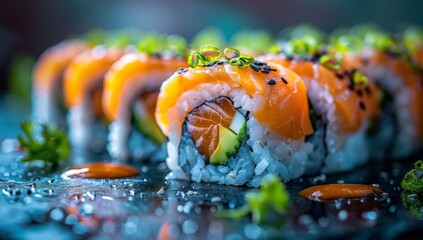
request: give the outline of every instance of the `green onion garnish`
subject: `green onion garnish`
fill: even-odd
[[[319,63],[325,67],[331,70],[339,70],[341,67],[342,66],[340,61],[339,61],[334,57],[330,55],[326,54],[326,55],[321,56],[319,60]]]
[[[252,56],[245,54],[241,54],[239,50],[234,48],[225,48],[224,51],[224,55],[225,57],[228,61],[228,63],[234,66],[238,66],[238,67],[242,68],[246,67],[250,65],[254,62],[254,58]]]
[[[213,46],[204,46],[199,52],[203,57],[205,61],[209,63],[214,62],[219,60],[222,55],[222,51],[218,48]]]
[[[201,62],[203,62],[202,56],[199,52],[195,51],[191,51],[188,56],[188,60],[187,61],[190,67],[191,66],[193,68],[197,67],[200,63]]]
[[[189,65],[193,68],[200,66],[204,66],[210,64],[219,60],[222,56],[222,52],[219,48],[212,46],[206,46],[198,51],[194,50],[189,53],[187,61]],[[254,58],[251,56],[245,54],[241,54],[240,51],[234,48],[225,48],[223,52],[224,57],[227,59],[229,64],[243,68],[248,66],[254,62]]]
[[[233,59],[234,58],[238,58],[240,55],[240,51],[234,48],[225,48],[224,51],[224,55],[227,60]]]
[[[353,81],[355,85],[363,85],[361,86],[365,87],[367,86],[369,81],[367,76],[361,71],[358,70],[354,72],[353,77]]]

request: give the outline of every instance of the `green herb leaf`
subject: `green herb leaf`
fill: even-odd
[[[339,61],[334,57],[328,54],[321,56],[319,60],[320,64],[327,68],[331,70],[339,70],[342,66],[340,61]]]
[[[42,124],[38,125],[34,122],[22,122],[21,127],[24,134],[18,136],[18,140],[26,153],[26,154],[20,161],[24,163],[31,163],[37,161],[41,161],[44,163],[44,167],[48,170],[55,170],[61,162],[67,161],[70,155],[70,145],[66,134],[65,133],[50,125]]]
[[[421,193],[414,193],[410,191],[404,190],[400,192],[401,201],[402,203],[405,208],[408,208],[413,216],[419,219],[423,219],[423,211],[421,210],[423,207],[423,197]]]
[[[354,72],[353,77],[353,81],[355,85],[360,85],[364,87],[368,87],[367,86],[369,82],[368,77],[361,71],[358,70]]]
[[[251,213],[253,222],[257,223],[261,223],[265,221],[267,215],[274,213],[280,214],[284,214],[287,210],[289,206],[289,196],[285,189],[285,187],[278,177],[273,176],[269,176],[264,178],[259,192],[255,191],[248,192],[245,197],[246,201],[246,205],[238,209],[230,210],[219,211],[217,214],[218,217],[229,218],[240,218],[245,216]]]
[[[419,160],[414,164],[414,168],[412,169],[406,174],[401,182],[401,188],[410,191],[414,193],[422,193],[423,191],[423,160]]]

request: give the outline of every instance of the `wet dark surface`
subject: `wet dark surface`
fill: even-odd
[[[229,239],[303,238],[310,239],[321,238],[325,239],[340,238],[369,239],[409,239],[423,236],[423,204],[419,202],[419,196],[403,192],[402,196],[408,208],[401,201],[400,181],[415,160],[422,158],[422,154],[415,156],[408,161],[387,163],[374,161],[352,172],[336,175],[306,177],[286,183],[291,198],[291,207],[285,216],[270,216],[264,224],[258,225],[252,223],[250,217],[237,220],[215,218],[215,212],[220,209],[237,208],[244,204],[244,194],[251,189],[247,188],[164,180],[168,168],[163,164],[152,165],[140,163],[131,164],[140,171],[140,175],[132,178],[115,180],[61,179],[59,173],[47,175],[41,171],[28,169],[17,160],[22,153],[14,151],[16,147],[14,138],[19,132],[19,122],[26,117],[26,112],[10,104],[3,104],[4,108],[0,113],[0,238],[23,239],[76,239],[80,238],[99,239]],[[310,186],[326,183],[354,183],[375,184],[388,194],[353,200],[340,199],[334,202],[324,203],[313,202],[299,197],[298,192]],[[5,99],[0,99],[1,103],[6,103]],[[99,157],[91,161],[103,160]]]

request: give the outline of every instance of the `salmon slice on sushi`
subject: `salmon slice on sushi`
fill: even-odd
[[[37,62],[33,72],[33,79],[34,83],[33,92],[33,102],[32,111],[33,119],[39,121],[54,124],[64,128],[66,126],[65,122],[64,111],[60,110],[64,108],[63,104],[63,92],[61,88],[63,84],[63,74],[65,69],[74,58],[81,53],[91,48],[99,41],[101,41],[101,33],[95,35],[96,35],[95,39],[84,37],[77,39],[72,39],[63,41],[49,48],[41,54]],[[93,36],[94,34],[86,34],[89,36]]]
[[[408,156],[422,144],[423,138],[423,87],[421,71],[415,69],[401,48],[397,40],[388,34],[378,29],[370,29],[366,27],[359,27],[351,29],[349,34],[338,36],[335,40],[334,46],[344,49],[344,58],[357,60],[361,62],[363,70],[372,82],[373,81],[381,90],[381,107],[379,112],[374,121],[371,131],[369,132],[370,146],[375,157],[384,157],[403,158]]]
[[[167,178],[188,179],[199,182],[212,182],[221,184],[259,186],[262,178],[269,174],[275,174],[286,180],[296,178],[306,173],[306,161],[313,148],[312,144],[305,140],[313,131],[309,115],[309,110],[305,84],[296,73],[279,65],[260,63],[262,71],[252,68],[253,58],[239,53],[234,49],[225,49],[227,60],[219,60],[220,50],[215,48],[216,56],[212,57],[202,54],[204,49],[192,52],[188,58],[191,68],[174,74],[162,84],[157,102],[155,114],[158,125],[169,140],[167,147],[168,153],[167,164],[171,172]]]
[[[184,39],[173,35],[169,36],[153,34],[149,38],[157,45],[153,50],[147,41],[141,42],[140,46],[140,52],[127,54],[111,66],[106,75],[103,90],[102,104],[105,115],[110,122],[109,129],[107,150],[113,159],[121,161],[129,160],[129,158],[138,159],[164,160],[166,158],[165,143],[167,139],[158,127],[154,118],[154,112],[159,89],[163,81],[167,79],[170,75],[179,69],[187,67],[187,63],[183,59],[186,49],[186,44]]]
[[[309,161],[311,173],[321,172],[328,173],[350,170],[367,162],[369,158],[369,151],[367,147],[367,139],[366,135],[371,117],[377,112],[379,100],[376,87],[367,79],[360,67],[360,63],[343,59],[337,59],[334,55],[324,52],[320,45],[321,39],[312,34],[286,40],[281,46],[281,54],[270,54],[256,58],[262,61],[277,64],[290,69],[299,75],[304,81],[308,89],[307,93],[313,118],[313,124],[316,130],[312,137],[316,143],[321,143],[315,145],[323,150],[314,149],[318,152],[324,151],[326,156],[316,155],[312,156]]]
[[[111,32],[104,44],[96,46],[81,53],[71,60],[64,73],[64,82],[63,87],[65,104],[68,109],[67,117],[70,141],[72,145],[83,150],[94,150],[98,152],[102,151],[105,145],[106,133],[105,117],[102,109],[101,102],[104,76],[113,63],[120,59],[126,52],[134,51],[129,45],[134,39],[125,32]]]

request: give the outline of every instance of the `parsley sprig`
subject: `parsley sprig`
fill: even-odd
[[[34,163],[38,161],[43,162],[43,167],[47,170],[55,171],[59,167],[60,163],[68,160],[71,152],[69,141],[65,133],[51,125],[43,124],[38,124],[34,122],[22,122],[21,127],[24,135],[18,135],[18,140],[26,154],[20,161],[23,163]]]
[[[266,216],[273,213],[282,214],[286,213],[288,209],[289,205],[289,196],[286,190],[284,185],[278,177],[272,176],[263,179],[262,184],[259,191],[251,191],[246,194],[245,198],[246,204],[240,208],[231,210],[224,210],[217,212],[217,216],[225,218],[241,218],[249,214],[253,215],[252,216],[252,221],[255,223],[262,223],[266,220]]]

